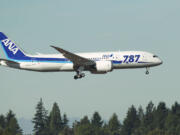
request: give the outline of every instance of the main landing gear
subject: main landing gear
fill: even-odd
[[[149,75],[149,69],[151,68],[147,67],[146,66],[146,70],[145,74],[148,75]]]
[[[84,67],[79,67],[77,71],[75,72],[77,73],[74,77],[75,80],[85,77],[85,73],[82,73],[82,72],[84,69]]]
[[[75,80],[85,77],[85,74],[83,73],[79,74],[78,74],[74,76],[74,78]]]

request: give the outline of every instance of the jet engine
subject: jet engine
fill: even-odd
[[[113,70],[112,62],[110,61],[96,61],[95,71],[92,71],[92,73],[97,74],[103,74],[109,72]]]

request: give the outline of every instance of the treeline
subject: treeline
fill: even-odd
[[[1,115],[0,116],[0,135],[22,135],[22,131],[18,124],[17,120],[14,113],[10,110],[6,115],[7,116]]]
[[[55,102],[51,111],[48,116],[47,110],[44,107],[41,99],[37,105],[36,109],[36,113],[33,119],[34,127],[34,131],[35,135],[180,135],[180,105],[176,102],[171,108],[167,108],[165,103],[161,102],[156,106],[150,101],[145,110],[143,110],[141,106],[137,109],[133,106],[130,107],[124,120],[123,123],[119,122],[117,114],[113,114],[111,118],[107,121],[103,120],[98,112],[94,113],[90,119],[88,116],[84,116],[80,121],[74,121],[72,128],[68,124],[68,119],[66,115],[61,116],[60,110],[57,104]]]
[[[87,115],[78,121],[75,121],[71,127],[68,123],[69,121],[65,113],[62,115],[57,103],[54,103],[52,109],[49,114],[45,108],[41,99],[38,103],[36,107],[36,111],[34,117],[32,121],[34,124],[34,135],[180,135],[180,104],[176,102],[173,104],[171,108],[167,108],[165,102],[160,102],[156,107],[151,101],[147,106],[144,111],[141,106],[138,108],[132,106],[128,109],[127,114],[125,118],[122,123],[119,121],[118,116],[114,113],[108,121],[104,121],[98,112],[95,112],[89,119]],[[0,115],[0,135],[22,135],[22,131],[19,126],[16,119],[14,114],[10,110],[6,116]]]

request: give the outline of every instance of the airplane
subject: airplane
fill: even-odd
[[[18,47],[12,40],[7,37],[4,33],[0,32],[0,43],[4,53],[7,59],[0,58],[0,65],[18,69],[27,70],[31,71],[46,72],[71,71],[71,72],[75,70],[76,74],[73,79],[79,79],[85,77],[85,75],[84,71],[89,71],[93,74],[105,74],[112,71],[116,69],[121,69],[142,68],[146,68],[146,74],[149,74],[149,68],[152,67],[157,66],[162,64],[163,62],[158,56],[148,52],[140,51],[128,51],[106,52],[101,52],[79,53],[73,53],[63,49],[55,46],[50,46],[55,49],[60,53],[58,54],[42,54],[32,55],[24,53],[23,50]]]

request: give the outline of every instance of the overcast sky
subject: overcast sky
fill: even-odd
[[[2,67],[0,67],[0,114],[5,114],[10,108],[14,111],[18,118],[22,117],[31,119],[35,112],[35,107],[38,101],[42,98],[45,105],[46,109],[50,110],[54,102],[58,103],[63,113],[65,112],[69,117],[81,117],[85,115],[91,116],[94,111],[99,111],[104,119],[108,119],[115,111],[121,120],[123,119],[129,107],[133,104],[137,107],[141,104],[144,108],[151,100],[156,104],[161,101],[165,101],[169,107],[176,101],[180,102],[180,87],[179,83],[180,79],[180,65],[179,61],[180,55],[180,0],[151,0],[147,1],[143,0],[53,0],[20,0],[16,1],[8,0],[1,0],[0,17],[0,31],[4,32],[28,53],[33,54],[37,52],[44,53],[57,53],[50,45],[58,46],[73,52],[111,51],[135,50],[146,51],[154,53],[160,57],[164,61],[163,65],[151,69],[149,76],[145,75],[145,69],[121,70],[117,70],[105,75],[92,75],[88,72],[86,77],[80,80],[73,80],[74,73],[66,73],[62,72],[52,73],[43,73],[24,71]],[[0,57],[5,57],[1,48]]]

